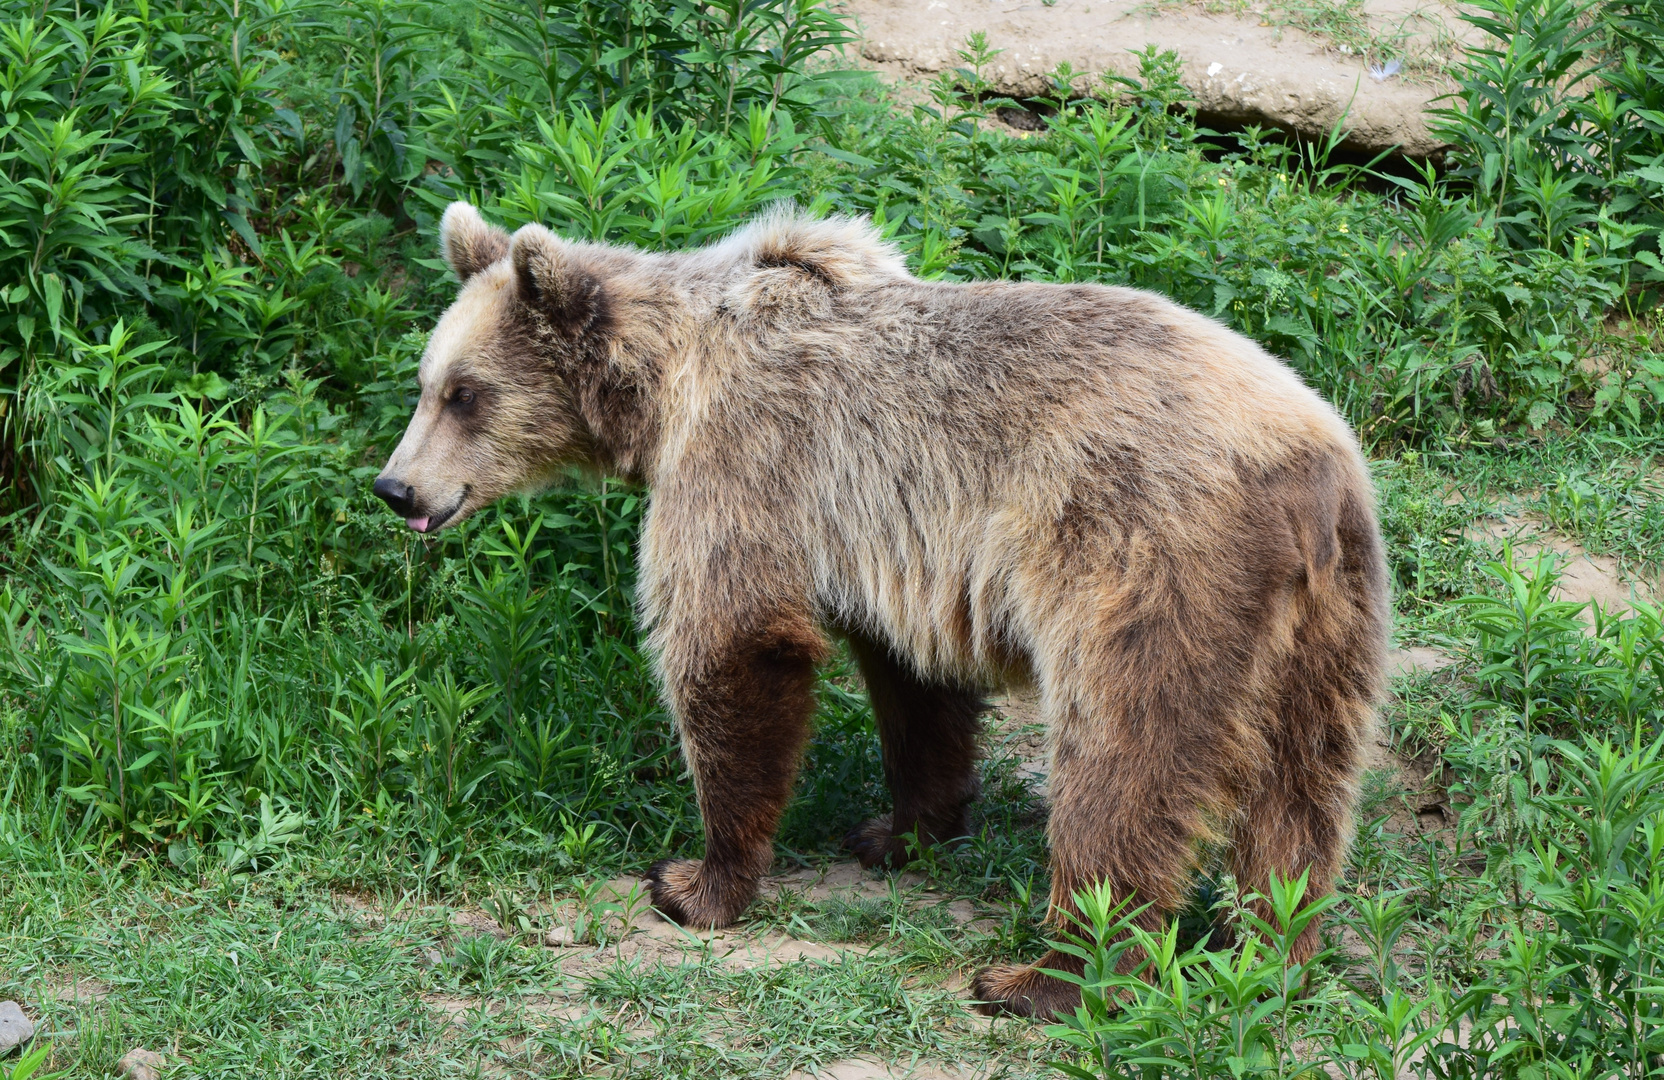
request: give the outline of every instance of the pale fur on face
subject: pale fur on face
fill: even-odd
[[[425,531],[458,521],[494,498],[483,481],[488,477],[499,477],[504,470],[491,446],[469,438],[454,412],[447,409],[458,392],[479,393],[464,376],[471,345],[494,326],[507,299],[503,285],[506,271],[477,275],[436,325],[419,367],[420,400],[405,433],[382,472],[408,485],[418,497],[418,518],[430,522],[417,531]]]
[[[536,490],[554,481],[567,461],[582,455],[583,434],[564,382],[533,346],[534,334],[511,256],[520,239],[485,223],[471,206],[459,202],[448,209],[441,226],[441,247],[462,285],[458,297],[437,323],[419,367],[420,396],[414,415],[380,476],[406,486],[413,497],[407,522],[418,531],[429,532],[452,525],[508,493]],[[531,227],[521,232],[532,244],[560,243],[544,230]]]

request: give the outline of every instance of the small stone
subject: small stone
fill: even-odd
[[[443,956],[438,949],[429,948],[422,951],[422,960],[425,965],[429,967],[438,967],[442,965],[443,961]]]
[[[158,1080],[159,1075],[165,1064],[165,1058],[161,1054],[141,1048],[135,1048],[118,1061],[117,1072],[128,1080]]]
[[[544,936],[544,945],[551,947],[567,947],[574,946],[579,943],[577,937],[569,926],[556,926],[547,931]]]
[[[30,1040],[34,1033],[34,1026],[16,1001],[0,1001],[0,1057],[8,1054],[13,1048],[21,1046]]]

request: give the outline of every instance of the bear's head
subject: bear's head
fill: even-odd
[[[595,402],[636,405],[643,401],[641,366],[620,361],[618,336],[613,333],[618,275],[628,276],[629,265],[615,265],[625,253],[564,241],[540,225],[526,225],[513,235],[484,221],[472,206],[459,202],[448,207],[439,229],[442,253],[462,285],[456,300],[437,323],[419,367],[420,398],[406,432],[372,488],[415,531],[428,533],[455,523],[506,494],[545,487],[573,463],[616,469],[620,464],[616,430],[597,435]]]

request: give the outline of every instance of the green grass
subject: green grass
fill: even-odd
[[[0,919],[0,994],[27,1002],[54,1049],[49,1065],[76,1075],[101,1075],[133,1045],[163,1050],[188,1065],[189,1075],[299,1075],[311,1069],[374,1076],[776,1076],[853,1057],[950,1065],[997,1076],[1038,1076],[1063,1050],[1028,1023],[979,1021],[964,1008],[963,981],[975,964],[1027,958],[1040,946],[1039,906],[1020,890],[1039,843],[1032,793],[997,755],[986,767],[981,822],[1001,826],[901,877],[869,876],[866,892],[815,899],[793,891],[756,905],[736,933],[753,940],[784,932],[802,940],[859,945],[840,960],[794,959],[748,969],[712,956],[631,950],[612,935],[604,947],[545,948],[540,941],[551,912],[621,866],[616,848],[596,865],[527,869],[512,837],[489,838],[472,871],[431,882],[412,870],[387,836],[293,838],[254,868],[207,863],[189,874],[159,856],[58,852],[12,838]],[[1447,674],[1399,681],[1388,722],[1401,754],[1443,750],[1450,771],[1433,785],[1465,822],[1423,835],[1413,816],[1420,806],[1388,772],[1370,773],[1359,810],[1360,831],[1330,934],[1341,952],[1320,969],[1296,1019],[1307,1027],[1366,1021],[1356,1010],[1387,956],[1404,985],[1433,985],[1457,972],[1489,969],[1489,935],[1507,928],[1474,907],[1506,879],[1493,877],[1473,783],[1490,775],[1473,758],[1479,747],[1441,719],[1475,704],[1471,684]],[[1373,953],[1357,937],[1372,898],[1397,895],[1410,904],[1411,923],[1387,954]],[[1206,933],[1212,919],[1204,902],[1193,915],[1192,941]],[[1203,1042],[1219,1019],[1217,1004],[1196,1020]],[[1202,895],[1229,899],[1229,881],[1208,880]],[[956,901],[977,918],[968,924],[949,909]],[[493,909],[509,924],[501,931],[483,914]],[[821,798],[807,781],[800,807]]]
[[[840,962],[790,961],[745,971],[692,952],[685,963],[646,964],[627,951],[544,948],[539,933],[498,934],[478,913],[484,895],[504,882],[482,877],[444,895],[343,882],[335,854],[296,847],[257,873],[186,875],[149,859],[113,865],[40,858],[8,863],[9,888],[0,900],[0,995],[27,1002],[55,1049],[51,1067],[101,1076],[133,1045],[160,1050],[188,1063],[189,1076],[298,1075],[315,1069],[356,1076],[588,1075],[771,1076],[856,1055],[957,1062],[973,1055],[1036,1070],[1043,1043],[1023,1024],[994,1031],[966,1014],[959,992],[941,984],[965,956],[988,952],[983,933],[958,930],[937,901],[919,904],[918,889],[902,889],[900,902],[795,904],[791,923],[779,908],[760,904],[745,930],[808,924],[830,940],[850,940],[851,912],[875,916],[855,932],[873,950]],[[475,923],[458,926],[449,917],[456,908],[474,912]],[[77,985],[96,1000],[59,1001]],[[561,968],[576,956],[583,960],[578,976]]]

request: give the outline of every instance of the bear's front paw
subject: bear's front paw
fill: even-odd
[[[997,966],[984,968],[975,975],[971,988],[972,997],[977,1001],[977,1009],[986,1015],[1006,1014],[1048,1020],[1072,1013],[1082,1003],[1079,987],[1062,979],[1042,973],[1041,969],[1081,971],[1080,960],[1052,951],[1035,965]]]
[[[755,896],[755,883],[708,872],[702,860],[662,860],[651,867],[645,876],[650,892],[653,907],[667,918],[679,924],[699,929],[717,928],[729,925],[740,915]]]
[[[885,814],[870,819],[851,829],[844,838],[843,844],[857,859],[863,868],[883,867],[889,869],[900,869],[912,859],[906,841],[894,835],[891,815]]]

